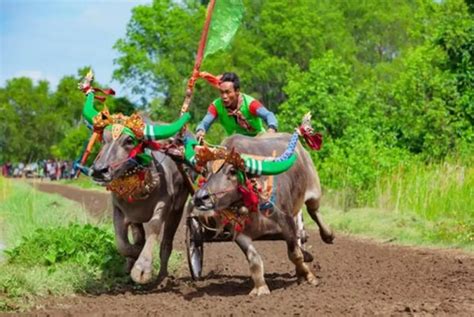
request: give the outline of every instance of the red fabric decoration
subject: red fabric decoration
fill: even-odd
[[[89,86],[84,86],[82,89],[83,92],[87,94],[88,92],[92,91],[95,93],[99,92],[105,95],[105,96],[100,96],[96,95],[95,94],[94,99],[101,101],[99,102],[104,102],[106,99],[107,98],[105,97],[109,95],[115,95],[115,91],[112,89],[102,89],[94,87],[92,87],[88,85]]]
[[[208,112],[212,114],[215,117],[219,116],[218,115],[217,110],[214,104],[211,104],[208,108]]]
[[[135,158],[136,156],[137,155],[143,152],[143,143],[139,143],[135,148],[133,148],[129,154],[129,158]]]
[[[156,151],[156,150],[160,150],[162,148],[162,144],[158,143],[160,142],[152,141],[145,141],[144,143],[146,147]]]
[[[201,188],[206,182],[207,181],[206,178],[201,176],[200,178],[199,176],[198,183],[198,187]]]
[[[240,232],[242,232],[243,228],[242,227],[239,223],[236,223],[234,227],[235,231]]]
[[[223,218],[223,220],[221,222],[224,226],[228,224],[230,223],[228,222],[230,222],[228,218]]]
[[[256,192],[254,191],[252,183],[249,179],[247,179],[245,184],[241,185],[239,185],[238,190],[242,197],[245,206],[252,212],[257,212],[258,210],[258,196]]]
[[[306,142],[311,149],[316,150],[320,150],[322,145],[323,136],[319,133],[312,133],[314,132],[308,130],[303,127],[299,127],[299,130],[306,141]]]
[[[257,116],[257,111],[259,108],[263,106],[258,100],[254,100],[250,103],[249,107],[249,111],[252,115]]]
[[[205,80],[212,86],[216,88],[219,88],[220,78],[220,76],[216,76],[206,72],[199,72],[199,77]]]

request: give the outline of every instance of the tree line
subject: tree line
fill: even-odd
[[[229,49],[204,59],[201,69],[216,74],[232,70],[240,75],[242,90],[258,98],[269,108],[277,113],[282,131],[291,131],[305,112],[312,111],[314,127],[323,133],[325,139],[322,151],[312,154],[324,183],[335,188],[346,186],[362,189],[372,185],[379,175],[389,171],[406,160],[441,161],[454,155],[472,159],[474,135],[474,0],[371,0],[361,1],[271,0],[244,0],[246,10],[243,22]],[[135,106],[148,111],[153,118],[167,121],[176,118],[183,100],[186,80],[190,76],[205,14],[205,1],[185,1],[155,0],[152,4],[135,7],[125,35],[113,45],[119,54],[113,77],[137,95],[144,97],[141,104]],[[89,131],[79,121],[84,96],[76,88],[82,69],[77,77],[67,76],[62,79],[56,91],[52,93],[47,82],[34,83],[28,78],[12,78],[0,91],[0,110],[3,116],[0,131],[1,160],[11,160],[56,154],[63,157],[77,155]],[[195,123],[205,114],[208,105],[219,93],[204,82],[197,83],[191,109]],[[116,102],[129,110],[135,109],[127,99]],[[219,135],[211,133],[210,137],[218,143]]]

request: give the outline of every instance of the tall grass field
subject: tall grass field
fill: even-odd
[[[328,222],[334,226],[339,231],[407,244],[452,247],[456,247],[474,251],[474,168],[458,164],[445,162],[438,164],[430,164],[414,163],[407,166],[400,165],[393,173],[378,180],[375,188],[370,193],[372,202],[365,207],[342,212],[340,203],[344,201],[344,192],[329,192],[324,201],[323,212],[326,216]]]

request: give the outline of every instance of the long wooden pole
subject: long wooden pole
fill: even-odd
[[[208,5],[205,23],[203,29],[196,57],[192,75],[188,82],[188,86],[186,90],[186,94],[181,110],[181,114],[188,112],[189,107],[192,97],[194,85],[199,73],[200,67],[202,62],[206,44],[208,36],[209,29],[211,22],[212,15],[216,0],[211,0]]]
[[[211,22],[213,10],[215,6],[215,0],[211,0],[207,8],[206,18],[198,48],[195,63],[191,77],[188,81],[185,98],[181,110],[181,115],[188,112],[192,97],[195,82],[199,76],[199,72],[202,61],[203,60],[204,52],[207,41],[209,29]],[[178,169],[182,174],[185,180],[187,187],[191,194],[194,194],[194,190],[193,183],[189,176],[183,169],[182,164],[178,164]]]
[[[92,148],[98,136],[99,135],[95,132],[92,133],[94,134],[92,134],[85,151],[82,157],[80,164],[84,166],[86,162],[88,157],[92,150]],[[78,177],[80,173],[80,170],[78,170],[76,174],[76,177]]]

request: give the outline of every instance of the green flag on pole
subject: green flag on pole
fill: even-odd
[[[227,47],[240,26],[244,11],[244,6],[241,0],[216,0],[214,9],[212,15],[211,23],[204,55],[204,59],[207,56]]]

